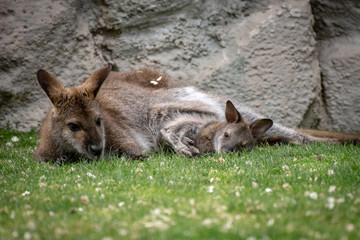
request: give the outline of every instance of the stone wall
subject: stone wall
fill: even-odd
[[[323,21],[339,21],[347,16],[338,12],[338,18],[324,14],[323,7],[341,11],[341,6],[334,1],[258,0],[237,1],[227,0],[158,0],[52,1],[48,0],[30,1],[23,0],[15,1],[5,0],[0,3],[0,39],[0,126],[25,131],[33,128],[37,129],[49,108],[50,102],[36,81],[36,71],[41,68],[47,70],[68,86],[76,85],[96,70],[110,63],[116,71],[149,67],[165,71],[178,80],[239,99],[259,112],[285,125],[324,128],[332,130],[359,131],[360,110],[355,101],[359,102],[359,73],[356,69],[360,59],[357,54],[356,37],[359,32],[356,20],[347,23],[352,36],[343,38],[340,45],[336,45],[339,32],[329,30],[333,25],[319,24]],[[350,6],[355,16],[359,7],[354,1]],[[349,54],[344,55],[345,48]]]

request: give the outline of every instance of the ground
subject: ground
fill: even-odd
[[[324,144],[318,144],[303,146],[270,146],[258,147],[248,153],[207,156],[191,159],[164,152],[152,155],[146,161],[133,161],[125,157],[94,161],[81,161],[60,166],[53,164],[35,162],[32,157],[39,136],[35,132],[22,133],[0,130],[0,239],[135,239],[360,239],[360,146],[339,146]]]

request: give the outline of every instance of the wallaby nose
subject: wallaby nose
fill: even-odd
[[[103,149],[101,144],[91,144],[93,145],[89,145],[89,152],[95,156],[100,156],[102,153]]]

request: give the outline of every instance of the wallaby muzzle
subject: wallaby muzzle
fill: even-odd
[[[93,155],[93,156],[98,157],[103,153],[103,147],[101,143],[97,143],[99,144],[90,144],[88,147],[88,152]]]

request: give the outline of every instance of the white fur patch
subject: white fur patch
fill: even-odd
[[[221,144],[222,146],[221,142],[221,138],[220,140],[218,136],[217,138],[214,138],[213,143],[214,149],[216,152],[217,153],[221,153]]]
[[[170,121],[169,121],[162,127],[164,128],[168,128],[172,127],[176,125],[187,123],[197,123],[201,125],[202,125],[214,119],[208,119],[199,117],[197,118],[189,114],[180,114],[176,117],[174,117],[174,120]]]
[[[178,100],[183,101],[198,101],[210,106],[210,110],[214,111],[215,112],[220,116],[224,115],[224,111],[225,103],[221,104],[209,95],[199,90],[192,86],[183,88],[180,89],[181,93],[177,97]]]
[[[150,151],[152,149],[152,145],[145,136],[146,135],[140,134],[142,133],[137,132],[132,129],[131,131],[131,135],[133,136],[136,141],[137,144],[141,146],[144,150],[146,152]]]

